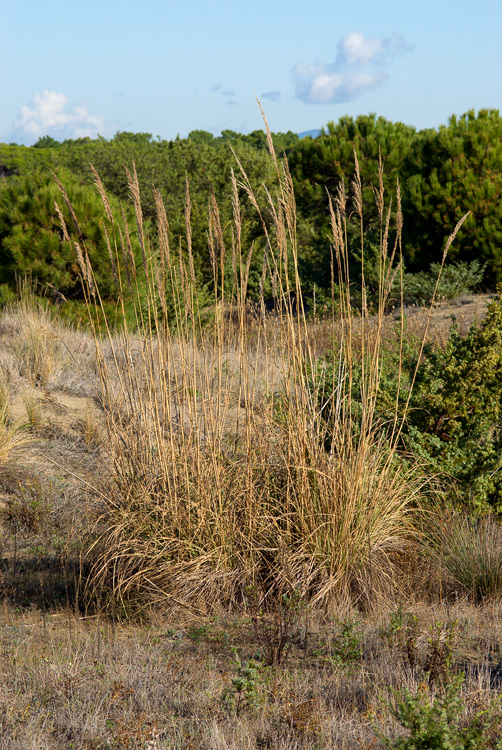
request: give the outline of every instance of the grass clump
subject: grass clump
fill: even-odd
[[[29,443],[32,438],[28,433],[26,424],[20,420],[12,420],[9,388],[7,384],[0,381],[0,465],[7,461],[12,451]]]
[[[142,279],[137,292],[136,325],[132,330],[124,317],[122,333],[114,335],[108,325],[94,328],[101,383],[101,402],[106,416],[114,470],[111,484],[102,491],[99,539],[94,548],[94,585],[105,585],[113,598],[123,602],[128,598],[191,603],[196,608],[242,601],[246,587],[258,585],[273,598],[294,589],[312,601],[325,602],[340,596],[369,601],[394,585],[400,555],[410,550],[415,536],[414,520],[425,479],[415,466],[404,466],[396,456],[397,440],[382,440],[373,394],[379,383],[383,314],[396,270],[392,265],[401,245],[399,209],[393,250],[388,254],[390,208],[385,215],[382,172],[378,196],[382,225],[381,309],[371,343],[368,337],[369,314],[365,308],[356,323],[350,299],[350,280],[346,275],[347,260],[345,194],[342,188],[332,208],[333,240],[341,280],[340,316],[332,320],[332,332],[343,366],[329,453],[323,447],[318,388],[307,376],[314,363],[313,344],[303,309],[297,262],[295,202],[286,162],[279,163],[271,150],[277,175],[276,194],[268,193],[270,219],[266,220],[245,173],[233,178],[234,238],[231,249],[225,247],[216,205],[212,205],[210,245],[214,279],[214,313],[208,321],[205,289],[201,301],[190,246],[190,197],[186,192],[187,253],[172,252],[161,196],[157,194],[158,236],[148,240],[142,222],[139,188],[134,174],[129,175],[143,260],[130,276]],[[261,219],[268,251],[263,263],[261,309],[250,322],[245,295],[253,250],[240,247],[241,217],[239,190],[243,191]],[[357,356],[354,331],[357,326],[369,366],[363,375],[363,416],[356,422],[345,397]],[[86,272],[88,306],[99,305],[99,290],[86,261],[80,264]],[[278,313],[266,314],[264,289],[272,288]],[[362,206],[356,161],[355,195],[362,227]],[[110,223],[108,238],[117,236],[117,225]]]
[[[480,602],[487,598],[498,598],[502,593],[502,530],[496,519],[490,515],[477,516],[468,514],[464,511],[457,511],[446,509],[435,518],[431,518],[429,538],[431,555],[440,574],[446,591],[453,591],[469,596],[476,602]]]
[[[222,230],[217,202],[210,200],[209,251],[213,280],[211,288],[199,284],[192,249],[191,205],[188,181],[185,200],[186,237],[173,250],[164,203],[156,190],[157,232],[153,236],[144,221],[136,170],[127,173],[136,219],[139,254],[123,253],[128,231],[109,210],[103,185],[96,174],[96,185],[102,199],[111,272],[121,293],[123,315],[119,332],[111,328],[86,246],[72,241],[61,210],[62,232],[75,251],[96,348],[100,402],[107,424],[111,474],[99,491],[97,538],[91,550],[93,575],[90,587],[105,590],[104,598],[126,608],[161,601],[206,610],[222,603],[241,606],[248,586],[263,590],[265,604],[298,591],[302,599],[325,606],[339,598],[370,606],[380,597],[393,595],[403,564],[416,549],[423,496],[431,480],[412,456],[403,459],[402,440],[416,372],[411,375],[404,408],[401,399],[405,378],[404,323],[398,336],[395,389],[389,413],[378,412],[384,361],[385,315],[396,279],[403,276],[401,252],[402,218],[399,192],[395,210],[386,204],[382,164],[379,169],[375,194],[380,226],[376,315],[369,312],[365,272],[363,199],[357,155],[350,198],[342,182],[330,205],[333,253],[333,290],[330,345],[338,366],[316,379],[318,351],[305,311],[299,275],[296,210],[293,186],[286,160],[279,161],[270,142],[275,182],[258,198],[238,160],[239,177],[232,172],[231,190],[233,211],[232,240]],[[262,226],[263,247],[259,306],[248,305],[249,274],[255,260],[255,245],[243,247],[243,200]],[[359,231],[362,284],[355,295],[349,272],[353,237]],[[461,226],[460,221],[447,243],[443,258]],[[74,217],[66,192],[61,188],[66,208]],[[361,301],[361,312],[355,313],[354,298]],[[212,294],[212,312],[208,313],[208,293]]]

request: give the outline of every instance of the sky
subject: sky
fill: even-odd
[[[372,113],[422,129],[447,124],[450,115],[483,108],[502,109],[502,0],[315,0],[140,0],[46,0],[0,0],[0,141],[30,145],[46,134],[60,140],[86,136],[112,138],[117,131],[146,132],[166,140],[187,136],[192,130],[206,130],[218,136],[225,129],[246,133],[263,127],[257,96],[273,132],[302,132],[322,127],[342,116]]]

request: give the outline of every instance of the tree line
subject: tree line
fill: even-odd
[[[231,169],[239,182],[239,164],[243,167],[260,201],[261,220],[238,186],[241,200],[242,245],[256,247],[249,272],[249,295],[258,295],[265,242],[261,222],[273,221],[267,209],[267,189],[273,193],[277,178],[274,164],[269,154],[266,134],[260,130],[244,135],[227,129],[218,137],[197,129],[184,138],[168,141],[143,133],[118,132],[112,139],[80,139],[58,142],[47,135],[30,147],[0,143],[0,298],[8,295],[18,277],[30,273],[42,283],[48,282],[67,299],[78,299],[82,295],[77,263],[63,236],[53,202],[60,197],[52,173],[58,176],[75,208],[84,239],[105,294],[113,296],[102,218],[103,208],[94,183],[93,164],[110,196],[112,211],[125,212],[130,222],[133,252],[135,228],[126,170],[136,169],[141,190],[141,206],[146,223],[155,223],[155,188],[161,193],[166,207],[172,251],[186,253],[186,195],[190,196],[191,240],[197,278],[209,291],[214,284],[208,244],[212,205],[217,204],[223,241],[232,246],[231,221],[234,210]],[[318,137],[300,138],[292,132],[271,134],[278,160],[287,159],[297,203],[298,261],[306,294],[328,299],[334,281],[330,229],[329,200],[344,183],[348,196],[346,207],[349,237],[354,232],[354,247],[360,251],[360,227],[351,222],[355,210],[350,195],[357,154],[364,207],[363,223],[364,241],[369,265],[373,248],[378,246],[379,219],[373,191],[378,185],[379,159],[383,165],[386,193],[397,211],[399,186],[403,222],[402,251],[407,276],[426,273],[440,261],[447,237],[465,212],[471,211],[448,256],[453,269],[463,266],[489,289],[502,281],[502,120],[497,110],[482,110],[451,117],[448,124],[435,129],[421,130],[371,114],[328,123]],[[354,249],[353,276],[356,283],[361,261]]]

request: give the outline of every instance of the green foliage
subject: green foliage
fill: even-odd
[[[445,265],[441,273],[441,263],[432,263],[428,272],[422,271],[414,274],[408,273],[404,275],[403,284],[403,296],[405,304],[427,305],[434,299],[436,303],[457,299],[463,296],[470,294],[479,287],[482,282],[486,266],[476,259],[469,263],[460,261]],[[396,287],[396,298],[399,293]]]
[[[411,270],[420,270],[438,259],[446,238],[458,221],[467,211],[471,213],[450,252],[451,259],[467,262],[477,260],[487,264],[487,280],[493,284],[502,280],[502,172],[500,168],[502,153],[502,119],[498,111],[483,109],[476,115],[473,109],[460,117],[452,116],[448,125],[418,133],[406,155],[403,167],[406,183],[403,190],[404,202],[404,240],[405,258]]]
[[[335,638],[332,647],[333,660],[337,663],[346,667],[351,668],[358,662],[360,662],[363,654],[362,637],[358,620],[350,618],[341,623],[341,631],[339,636]]]
[[[453,327],[445,348],[428,349],[418,369],[416,382],[410,403],[411,408],[405,433],[407,445],[414,453],[428,461],[433,469],[456,480],[465,499],[478,509],[489,504],[497,508],[502,509],[502,475],[501,468],[502,430],[502,301],[498,299],[492,303],[482,324],[473,326],[465,338],[461,338],[457,328]]]
[[[12,176],[21,176],[38,170],[42,171],[53,169],[56,164],[54,157],[54,153],[52,149],[36,149],[24,146],[0,144],[0,177],[10,178]]]
[[[405,418],[402,433],[401,447],[405,455],[411,453],[427,465],[431,471],[449,482],[454,481],[460,496],[470,507],[480,510],[490,507],[502,510],[502,324],[502,301],[498,299],[491,304],[484,322],[473,326],[465,338],[461,337],[457,327],[453,327],[444,348],[426,346],[422,358],[417,362],[418,351],[411,341],[404,342],[402,362],[391,350],[382,353],[378,383],[374,383],[376,414],[388,431],[392,430],[396,404],[401,418]],[[330,449],[336,415],[332,405],[336,400],[333,394],[350,398],[352,416],[357,426],[363,415],[363,367],[368,365],[361,362],[351,362],[351,379],[341,377],[348,366],[334,353],[318,364],[313,380],[322,410],[326,449]],[[411,395],[410,390],[415,372],[416,376]],[[341,382],[343,394],[336,391]]]
[[[454,678],[446,686],[444,691],[432,697],[424,684],[415,695],[405,688],[400,695],[396,693],[392,714],[402,727],[408,731],[407,736],[393,739],[378,730],[377,735],[387,749],[399,750],[500,750],[502,746],[502,737],[500,731],[502,716],[499,700],[492,703],[488,709],[467,718],[464,717],[464,701],[462,694],[463,675]]]
[[[450,253],[453,264],[446,269],[439,293],[440,298],[450,298],[478,284],[482,268],[485,283],[492,284],[502,277],[502,183],[500,157],[502,120],[497,110],[482,110],[476,115],[471,111],[437,130],[416,131],[412,127],[373,114],[342,118],[336,123],[330,122],[317,138],[300,139],[292,132],[271,134],[276,155],[286,154],[293,179],[298,210],[297,219],[298,263],[304,292],[323,301],[330,295],[332,278],[331,236],[328,193],[334,196],[343,179],[348,197],[346,217],[352,216],[354,209],[351,186],[354,172],[354,149],[358,155],[364,204],[363,229],[365,247],[379,246],[379,213],[373,199],[373,189],[378,186],[378,164],[381,157],[387,192],[396,208],[396,181],[400,181],[404,213],[403,248],[407,269],[421,276],[405,275],[407,300],[411,303],[430,299],[433,273],[431,264],[437,263],[446,238],[462,214],[472,211]],[[258,198],[263,220],[273,232],[273,224],[262,183],[273,193],[276,177],[263,129],[244,135],[227,129],[218,137],[197,129],[186,138],[166,142],[147,133],[118,132],[112,140],[81,138],[60,143],[45,135],[32,147],[0,144],[0,175],[8,180],[31,178],[34,173],[68,169],[82,189],[93,184],[91,162],[100,174],[106,189],[122,201],[129,200],[129,186],[124,166],[137,168],[144,217],[151,220],[156,216],[152,184],[161,192],[169,221],[169,238],[173,248],[185,250],[185,187],[188,178],[191,200],[192,245],[195,269],[203,286],[215,284],[207,239],[211,230],[207,207],[212,194],[218,202],[224,247],[224,262],[228,273],[231,263],[233,205],[229,170],[236,167],[233,150],[245,169]],[[242,201],[241,246],[255,245],[249,276],[249,296],[258,298],[264,246],[261,240],[261,221],[247,201]],[[348,221],[351,278],[357,283],[361,271],[357,256],[360,227]],[[46,239],[46,244],[39,242],[45,255],[56,247]],[[231,297],[232,288],[225,289],[226,298]],[[80,197],[74,196],[77,211]]]
[[[51,284],[61,294],[68,298],[81,298],[80,269],[75,250],[65,240],[55,206],[55,201],[59,204],[68,227],[73,228],[72,218],[63,202],[60,191],[49,172],[34,171],[21,177],[12,178],[0,185],[0,282],[14,287],[17,277],[30,276],[41,284]],[[59,176],[75,209],[81,231],[80,244],[85,243],[96,276],[105,298],[111,295],[114,285],[103,225],[103,206],[95,188],[84,186],[68,171],[60,169]]]
[[[414,128],[371,115],[355,117],[342,117],[337,124],[330,122],[317,139],[306,138],[299,141],[288,154],[288,163],[293,177],[301,230],[299,260],[304,280],[329,289],[331,281],[331,263],[332,245],[329,209],[329,195],[335,196],[342,180],[348,195],[346,210],[347,219],[353,215],[355,207],[351,189],[355,168],[354,151],[356,151],[360,170],[364,211],[363,219],[365,242],[379,245],[380,220],[373,194],[373,186],[378,187],[378,177],[379,159],[382,158],[387,190],[396,202],[396,183],[405,156],[410,148],[415,132]],[[357,255],[360,250],[360,225],[349,222],[349,245],[354,249],[351,254],[351,278],[356,282],[360,277],[360,266]],[[350,234],[355,234],[355,241],[351,242]]]
[[[234,658],[231,664],[234,671],[234,676],[231,681],[231,685],[224,689],[222,696],[222,704],[226,711],[239,715],[244,708],[252,710],[256,709],[262,701],[261,688],[266,678],[267,673],[266,668],[262,663],[252,659],[243,664],[238,654],[236,646],[231,648]]]
[[[49,135],[45,135],[47,136],[40,137],[37,142],[33,144],[33,148],[59,148],[62,144]]]
[[[12,303],[16,299],[16,295],[14,290],[12,286],[6,283],[0,283],[0,309],[8,304]]]
[[[365,243],[375,242],[379,224],[377,206],[371,207],[373,186],[378,187],[377,171],[380,151],[386,179],[386,189],[395,202],[397,178],[401,185],[403,217],[403,248],[406,265],[413,272],[426,272],[430,265],[439,261],[446,239],[465,212],[471,212],[450,252],[452,261],[468,263],[478,260],[485,268],[485,280],[491,285],[502,279],[502,180],[501,169],[502,118],[497,110],[481,110],[477,115],[472,111],[458,118],[452,117],[448,125],[435,130],[416,131],[412,128],[374,115],[341,118],[338,123],[330,123],[317,139],[301,139],[287,155],[294,180],[300,219],[309,226],[313,237],[302,244],[300,256],[313,263],[312,274],[318,286],[329,286],[330,255],[328,193],[334,196],[342,179],[349,193],[354,171],[354,149],[357,153],[360,168],[365,214],[363,218]],[[349,196],[347,216],[352,214],[354,205]]]
[[[273,224],[267,210],[267,196],[259,187],[264,182],[271,189],[276,179],[274,167],[266,149],[266,139],[262,130],[245,137],[239,134],[217,138],[202,131],[194,131],[188,138],[171,141],[154,140],[150,134],[119,132],[110,142],[102,138],[67,141],[57,145],[43,138],[36,148],[0,145],[0,175],[7,178],[0,188],[0,250],[4,255],[6,283],[13,284],[14,274],[22,275],[28,262],[23,261],[25,246],[33,246],[29,262],[36,261],[33,276],[52,283],[67,296],[76,293],[75,277],[68,265],[66,253],[61,248],[59,227],[54,218],[53,202],[58,190],[51,183],[50,170],[58,174],[67,189],[79,219],[83,218],[87,242],[94,243],[106,256],[106,245],[98,224],[94,224],[94,204],[99,205],[90,163],[96,168],[113,203],[113,196],[128,204],[130,196],[128,178],[124,166],[132,170],[133,162],[138,175],[143,216],[150,221],[157,215],[152,184],[162,195],[169,223],[169,239],[174,252],[187,252],[186,233],[186,187],[189,182],[191,237],[194,268],[201,286],[211,290],[215,283],[207,236],[221,227],[222,244],[219,249],[227,276],[232,279],[232,228],[233,209],[231,169],[239,171],[231,148],[246,171],[258,198],[265,221]],[[248,279],[248,293],[257,298],[261,274],[264,242],[261,238],[261,223],[248,200],[241,201],[240,242],[245,248],[254,243],[254,251]],[[274,135],[277,151],[288,147],[298,139],[293,133]],[[47,258],[53,255],[58,272],[58,281],[48,278]],[[218,219],[207,210],[212,194],[218,207]],[[104,297],[117,298],[113,288],[105,283],[101,290]],[[21,224],[34,226],[32,233],[17,227]],[[233,290],[229,286],[224,295],[231,298]],[[241,200],[245,191],[238,187]],[[23,219],[12,215],[17,210]]]
[[[354,149],[357,153],[363,188],[363,203],[369,212],[365,217],[365,229],[374,228],[379,225],[376,208],[369,208],[373,201],[372,184],[377,184],[378,161],[381,156],[387,181],[394,193],[396,180],[402,160],[409,149],[415,130],[400,123],[393,123],[374,114],[355,118],[347,116],[341,118],[337,124],[330,122],[317,139],[301,139],[288,156],[288,161],[294,180],[298,206],[302,214],[313,214],[325,229],[329,224],[328,200],[327,193],[334,195],[342,179],[349,191],[354,172]],[[347,215],[351,214],[354,207],[350,202],[347,208]]]

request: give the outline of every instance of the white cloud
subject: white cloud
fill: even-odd
[[[363,34],[359,32],[351,32],[341,39],[337,45],[338,53],[336,62],[340,65],[355,66],[366,66],[371,62],[382,58],[384,52],[382,40],[375,38],[364,38]]]
[[[95,137],[103,131],[104,123],[101,117],[90,115],[84,105],[72,105],[63,93],[45,90],[42,94],[36,92],[31,103],[21,107],[13,129],[14,140],[24,143],[33,143],[42,136],[49,135],[59,140],[84,137]]]
[[[395,33],[386,38],[366,37],[361,33],[355,31],[346,35],[338,42],[336,60],[332,63],[318,62],[314,64],[297,63],[292,70],[295,83],[295,94],[297,98],[307,103],[319,104],[345,102],[351,101],[366,92],[382,85],[390,78],[385,66],[395,54],[413,49],[402,37]]]

